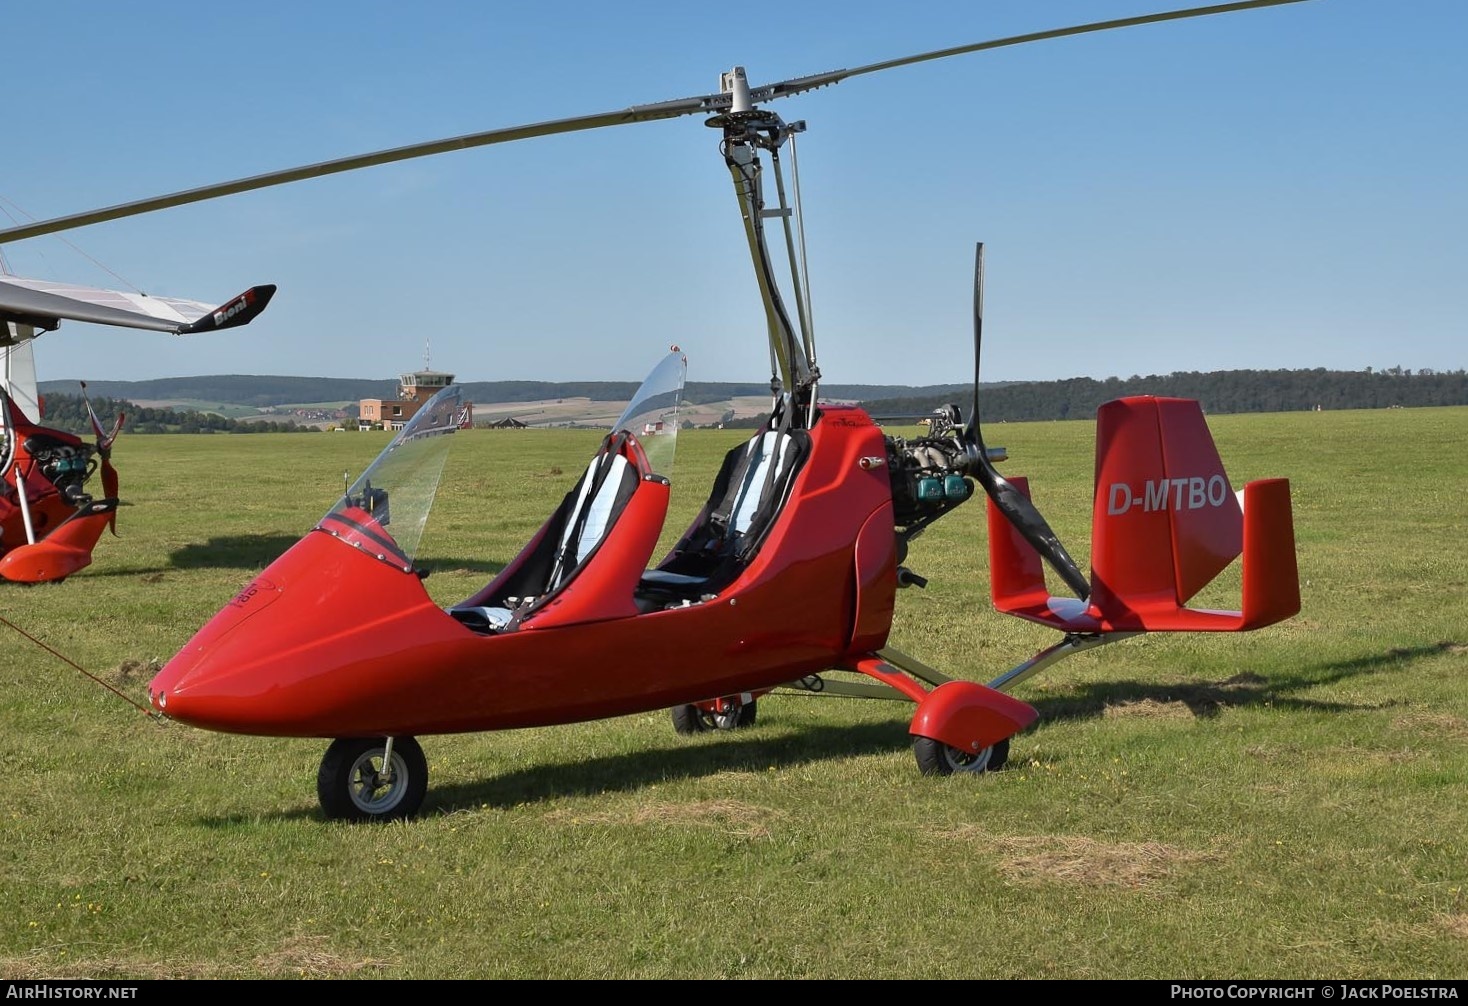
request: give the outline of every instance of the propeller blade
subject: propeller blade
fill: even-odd
[[[105,460],[111,447],[120,432],[125,417],[124,413],[119,412],[110,432],[105,430],[93,407],[88,395],[86,381],[80,382],[84,402],[92,428],[96,437],[96,447]],[[114,492],[107,492],[108,497],[116,494]]]
[[[979,364],[982,334],[983,302],[983,243],[978,243],[976,251],[974,298],[975,372],[973,406],[966,432],[971,447],[969,452],[970,470],[1003,515],[1037,551],[1081,600],[1089,599],[1090,583],[1030,499],[1000,475],[994,467],[982,438],[979,421]]]
[[[110,461],[109,456],[103,455],[101,465],[101,475],[104,494],[104,499],[116,500],[119,488],[119,480],[117,471]],[[108,525],[113,536],[118,536],[116,530],[117,512],[115,507],[108,520]]]
[[[508,127],[351,156],[219,183],[0,230],[0,244],[274,186],[404,160],[518,140],[698,114],[713,114],[729,110],[733,99],[730,93],[719,93],[636,106],[614,111]],[[1238,2],[1157,13],[1055,29],[953,47],[862,66],[801,77],[749,89],[749,100],[756,104],[799,94],[858,76],[927,61],[1054,38],[1250,9],[1298,3],[1306,0],[1245,0]]]
[[[110,461],[111,447],[121,430],[125,418],[124,413],[119,412],[111,430],[105,431],[89,399],[86,382],[82,380],[81,384],[82,395],[91,425],[96,437],[96,448],[101,461],[100,468],[104,499],[116,500],[119,488],[119,479],[117,471]],[[108,521],[108,527],[113,535],[117,536],[116,526],[117,514],[114,506]]]

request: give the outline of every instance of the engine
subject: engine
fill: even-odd
[[[24,448],[34,461],[43,476],[54,485],[62,499],[70,506],[79,507],[92,502],[92,498],[85,490],[85,483],[96,469],[95,448],[85,444],[75,446],[49,436],[35,434],[25,439]]]
[[[923,527],[973,495],[974,483],[967,476],[970,461],[959,437],[962,433],[955,425],[957,410],[951,407],[940,411],[929,421],[930,435],[913,439],[887,436],[888,461],[896,527],[904,537],[911,537]]]

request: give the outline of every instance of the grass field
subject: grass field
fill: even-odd
[[[324,742],[216,735],[150,720],[0,625],[0,761],[7,782],[0,817],[0,977],[436,977],[1463,978],[1468,963],[1468,408],[1217,417],[1210,422],[1233,480],[1291,476],[1304,609],[1293,621],[1249,635],[1146,637],[1084,654],[1018,686],[1042,719],[1013,743],[1010,768],[982,778],[922,778],[909,750],[907,704],[772,695],[751,730],[679,739],[664,712],[559,728],[423,739],[433,777],[422,818],[377,828],[323,822],[313,785]],[[90,569],[58,585],[0,587],[2,614],[138,699],[152,673],[254,573],[312,525],[384,443],[385,433],[345,436],[125,436],[115,450],[128,506]],[[521,545],[575,479],[598,436],[574,431],[474,431],[460,435],[419,558],[437,570],[425,584],[444,605],[468,596]],[[987,680],[1052,641],[1046,630],[994,614],[988,604],[981,506],[947,516],[914,545],[909,564],[932,583],[900,594],[893,643],[958,676]],[[1073,423],[999,425],[987,438],[1010,449],[1006,473],[1030,475],[1036,500],[1082,562],[1088,535],[1092,425]],[[692,431],[680,436],[671,535],[694,513],[734,432]],[[1237,579],[1209,589],[1207,602],[1229,604]]]

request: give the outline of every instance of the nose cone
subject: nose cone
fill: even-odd
[[[234,732],[259,732],[255,726],[265,727],[279,718],[261,705],[264,694],[279,690],[279,680],[270,683],[262,671],[281,635],[281,627],[264,612],[283,596],[283,588],[264,574],[243,589],[175,655],[149,683],[149,700],[155,709],[173,719],[204,728]]]
[[[446,665],[440,651],[445,643],[468,633],[431,601],[417,576],[379,561],[325,533],[310,533],[244,588],[171,659],[149,684],[153,708],[173,719],[206,729],[273,736],[352,736],[389,732],[404,721],[412,680],[404,671],[415,664]]]

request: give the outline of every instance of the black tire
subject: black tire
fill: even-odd
[[[335,740],[326,751],[318,771],[317,787],[320,804],[326,818],[356,821],[385,821],[411,817],[419,810],[426,794],[428,773],[426,759],[418,742],[412,736],[400,736],[393,739],[392,758],[393,778],[385,783],[382,778],[382,761],[386,745],[386,738],[347,738]]]
[[[1009,751],[1009,739],[1005,739],[978,752],[970,752],[959,749],[930,738],[918,737],[914,743],[914,753],[920,769],[924,775],[981,774],[998,770],[1007,762]]]
[[[679,735],[691,735],[714,730],[740,729],[754,725],[757,718],[757,700],[752,700],[724,713],[710,713],[692,704],[672,707],[671,713],[674,729]]]

